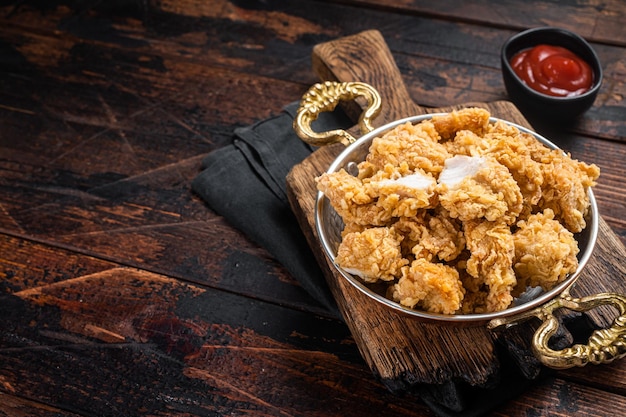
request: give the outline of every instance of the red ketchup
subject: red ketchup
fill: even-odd
[[[567,49],[562,47],[542,44],[520,52],[511,59],[510,63],[517,76],[533,89],[544,94],[561,97],[574,96],[582,94],[591,88],[593,80],[593,74],[589,65],[579,57]]]

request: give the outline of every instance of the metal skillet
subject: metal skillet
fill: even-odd
[[[575,299],[569,293],[591,256],[596,243],[599,225],[599,215],[596,201],[592,189],[587,189],[590,207],[585,219],[587,224],[586,228],[576,236],[580,249],[577,269],[563,281],[548,291],[544,291],[539,288],[531,288],[515,299],[510,307],[499,312],[476,314],[437,314],[406,307],[386,297],[384,291],[373,285],[365,284],[360,278],[349,273],[334,262],[341,239],[343,222],[322,192],[318,192],[316,200],[315,220],[317,232],[324,251],[338,273],[351,284],[377,303],[415,319],[428,322],[438,322],[441,326],[460,325],[485,325],[489,330],[502,326],[511,326],[533,317],[539,318],[542,323],[533,336],[532,347],[534,354],[544,365],[558,369],[595,364],[609,363],[626,355],[626,296],[614,293],[602,293]],[[345,83],[325,82],[313,86],[303,97],[294,122],[294,128],[299,137],[310,145],[321,146],[339,142],[347,146],[333,162],[326,172],[333,173],[343,168],[350,172],[364,159],[374,138],[399,125],[407,122],[416,123],[432,118],[433,114],[419,115],[397,120],[374,129],[371,122],[378,114],[382,104],[380,96],[374,88],[367,84],[358,82]],[[578,344],[562,350],[553,350],[548,345],[549,338],[558,330],[560,320],[552,313],[562,308],[583,312],[604,305],[610,305],[617,309],[618,315],[609,328],[595,331],[586,345]],[[360,116],[358,124],[364,135],[358,139],[342,129],[325,132],[315,132],[311,125],[322,112],[334,110],[340,101],[354,100],[360,97],[367,99],[367,107]],[[552,149],[559,149],[556,145],[540,135],[520,125],[492,117],[489,122],[501,121],[535,137],[539,142]]]

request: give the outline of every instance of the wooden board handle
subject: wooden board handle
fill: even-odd
[[[376,127],[398,119],[424,113],[423,109],[412,100],[405,85],[398,67],[381,33],[376,30],[369,30],[361,33],[321,44],[314,47],[312,55],[312,63],[314,71],[324,81],[340,81],[344,82],[359,81],[372,85],[379,92],[383,103],[381,112],[374,122]],[[347,106],[346,111],[355,121],[361,109]]]

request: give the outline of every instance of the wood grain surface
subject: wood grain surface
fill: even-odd
[[[534,128],[580,159],[598,164],[603,172],[595,192],[601,212],[616,242],[626,243],[625,141],[626,69],[623,23],[626,8],[620,0],[597,1],[420,1],[387,2],[351,1],[121,0],[21,1],[0,1],[0,415],[57,416],[235,415],[294,416],[435,416],[417,394],[393,395],[374,375],[359,349],[361,344],[344,321],[322,308],[270,254],[206,206],[189,188],[206,154],[230,144],[233,130],[278,114],[283,106],[297,100],[319,78],[311,58],[315,46],[375,28],[388,44],[387,61],[394,62],[411,102],[424,111],[457,103],[498,103],[507,99],[499,69],[499,48],[508,37],[525,28],[546,25],[568,27],[587,37],[602,60],[605,82],[593,107],[577,124],[563,128],[528,119]],[[607,366],[558,372],[535,383],[528,392],[495,409],[492,415],[618,415],[625,407],[626,366],[623,361]],[[488,364],[492,352],[473,352],[473,361]],[[623,279],[623,265],[607,273],[615,281]]]

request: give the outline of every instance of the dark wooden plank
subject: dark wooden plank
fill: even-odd
[[[58,241],[54,243],[55,247],[0,233],[0,294],[21,291],[70,279],[75,275],[97,273],[117,266],[115,259],[124,259],[123,265],[159,272],[166,271],[172,277],[257,299],[323,315],[329,314],[301,288],[298,282],[268,255],[220,220],[214,220],[207,228],[207,222],[177,227],[149,227],[133,230],[90,235],[82,241],[82,255],[73,250],[58,248],[71,246]],[[204,243],[203,251],[190,252],[187,242],[196,241]]]
[[[17,417],[77,417],[81,415],[66,411],[34,401],[28,400],[8,393],[0,392],[0,415],[6,416]],[[8,384],[3,384],[0,381],[0,385],[5,390],[9,392],[13,391],[11,386]]]
[[[38,45],[33,52],[12,50],[4,54],[24,53],[25,64],[14,67],[4,67],[1,76],[3,113],[7,115],[7,128],[17,129],[32,123],[28,134],[40,134],[60,123],[64,123],[66,129],[77,128],[79,135],[75,140],[88,141],[100,131],[83,131],[84,126],[111,130],[123,137],[116,139],[123,147],[125,138],[132,142],[134,133],[138,131],[155,136],[156,141],[170,138],[170,153],[161,153],[161,158],[177,159],[184,151],[188,155],[206,152],[223,143],[234,126],[246,125],[273,114],[286,104],[296,99],[302,87],[296,84],[233,70],[208,67],[203,63],[159,55],[147,55],[144,60],[137,58],[138,51],[122,49],[118,47],[77,41],[70,46],[52,36],[40,36],[30,34],[28,41]],[[63,143],[64,136],[60,136],[56,147],[59,152],[78,147],[79,143]],[[0,32],[5,42],[19,42],[15,33]],[[68,54],[50,63],[50,57],[40,50]],[[259,106],[246,106],[252,96],[260,102]],[[19,118],[12,122],[9,116]],[[37,124],[31,121],[39,117]]]
[[[197,172],[199,160],[192,164],[183,163],[118,181],[82,192],[74,189],[70,177],[55,185],[47,185],[40,179],[30,178],[34,182],[30,189],[22,182],[0,180],[4,198],[0,224],[6,227],[5,231],[20,236],[28,236],[97,257],[174,276],[223,289],[319,312],[324,311],[271,256],[210,211],[189,189],[189,182]],[[13,255],[28,252],[14,250],[15,242],[7,242],[4,257],[10,260]],[[39,257],[19,261],[43,261]]]
[[[587,368],[574,368],[559,372],[559,377],[565,380],[592,387],[624,396],[626,396],[626,361],[617,361],[607,365],[600,365],[591,370]]]
[[[303,316],[273,307],[261,306],[249,301],[243,303],[243,310],[230,318],[221,314],[223,303],[238,304],[232,296],[209,296],[207,290],[173,281],[165,277],[126,268],[111,268],[97,272],[103,262],[75,255],[73,261],[77,266],[72,277],[52,267],[41,270],[39,266],[19,265],[23,275],[42,278],[31,281],[30,290],[17,291],[13,297],[2,296],[0,350],[3,366],[0,375],[3,391],[43,399],[48,406],[3,394],[2,406],[12,415],[71,415],[108,414],[120,411],[118,401],[128,404],[125,413],[163,412],[217,412],[237,409],[275,415],[279,409],[310,415],[362,415],[373,409],[384,409],[384,403],[394,404],[393,412],[402,415],[431,415],[415,398],[393,396],[375,382],[360,363],[357,353],[345,330],[323,320],[316,324]],[[622,396],[594,390],[560,379],[543,382],[496,411],[492,415],[525,415],[526,410],[535,410],[535,415],[569,415],[575,407],[581,415],[616,415],[624,401]],[[568,371],[562,377],[613,391],[623,371],[623,361],[609,366]],[[141,312],[131,313],[132,298],[151,293]],[[291,316],[292,329],[281,327],[271,317]],[[68,255],[47,247],[51,259],[65,259]],[[256,372],[255,387],[244,383]],[[287,405],[280,402],[284,395],[296,400]],[[90,398],[87,402],[82,395],[86,390]],[[341,395],[340,403],[331,400]],[[601,404],[591,399],[602,398]],[[58,282],[60,275],[68,279]]]
[[[61,8],[54,17],[45,17],[25,5],[6,15],[6,31],[11,34],[13,26],[17,26],[17,37],[23,25],[29,25],[37,34],[49,32],[61,37],[64,46],[53,53],[46,49],[26,48],[17,52],[32,61],[44,60],[49,63],[78,54],[75,62],[95,69],[94,73],[103,75],[100,67],[107,62],[96,58],[109,55],[118,60],[115,53],[87,54],[94,44],[119,50],[130,49],[142,54],[142,61],[121,63],[119,69],[136,66],[162,68],[171,61],[191,61],[218,68],[229,68],[279,79],[308,83],[314,82],[308,67],[310,48],[316,43],[374,28],[380,30],[388,41],[414,101],[424,106],[439,107],[471,101],[493,101],[506,97],[499,69],[499,50],[506,38],[514,34],[517,30],[444,20],[452,13],[469,8],[459,4],[435,19],[412,13],[410,4],[400,13],[384,13],[377,8],[359,9],[359,19],[342,19],[354,11],[353,7],[313,2],[299,2],[296,6],[270,0],[261,8],[248,8],[224,2],[224,7],[207,8],[192,2],[161,2],[146,11],[139,25],[136,19],[124,19],[122,15],[77,13]],[[620,115],[626,111],[623,98],[626,94],[626,85],[623,80],[624,62],[621,48],[596,42],[595,47],[604,65],[605,84],[595,105],[572,131],[613,140],[622,140],[626,135]],[[600,18],[605,15],[615,16],[610,4],[595,8],[576,4],[570,12],[579,12],[579,8],[588,7]],[[561,13],[559,4],[538,3],[537,11],[548,8],[568,23],[567,12]],[[223,42],[219,38],[224,33],[234,33]],[[489,11],[500,7],[497,2],[491,2]],[[147,85],[146,92],[156,93],[152,86]],[[320,19],[320,7],[327,11]],[[78,47],[71,49],[71,43],[78,41]],[[237,30],[246,23],[246,31]],[[274,24],[279,17],[282,25]],[[42,57],[30,57],[38,53]]]
[[[209,210],[190,190],[190,181],[199,173],[202,156],[230,141],[232,129],[278,112],[282,106],[299,95],[302,86],[203,65],[173,58],[139,57],[136,49],[142,42],[120,41],[123,29],[116,38],[112,27],[108,37],[94,28],[94,33],[79,32],[78,28],[89,29],[90,22],[113,24],[110,20],[92,17],[82,21],[68,8],[52,9],[53,16],[35,13],[25,4],[13,17],[26,12],[25,22],[43,25],[27,34],[19,27],[4,27],[13,53],[1,56],[29,58],[9,62],[0,76],[0,119],[4,128],[0,138],[1,202],[0,227],[10,234],[50,242],[91,255],[221,288],[321,312],[319,307],[269,254],[252,243]],[[65,30],[42,35],[51,24],[63,26]],[[247,105],[252,95],[264,103],[262,108]]]
[[[4,234],[0,234],[0,286],[0,295],[8,294],[52,284],[69,279],[77,275],[90,274],[102,272],[113,267],[112,263],[95,258],[89,257],[47,246],[11,237]]]
[[[626,46],[626,35],[621,27],[626,17],[626,6],[619,0],[606,0],[599,2],[582,2],[574,0],[551,2],[532,0],[521,3],[514,0],[499,1],[495,0],[483,0],[468,2],[460,0],[446,0],[435,3],[425,0],[413,0],[395,4],[386,4],[384,9],[398,13],[409,13],[430,16],[441,19],[461,21],[520,30],[540,26],[556,26],[571,30],[592,41],[622,46]],[[361,1],[347,0],[343,3],[352,4],[362,8],[364,3],[373,8],[381,8],[381,3],[370,0]]]
[[[621,395],[553,378],[548,378],[536,384],[521,396],[509,402],[489,415],[494,416],[518,417],[527,416],[556,416],[569,417],[574,415],[595,416],[606,416],[619,415],[626,406],[626,397]]]
[[[84,415],[172,415],[181,413],[218,415],[235,411],[259,415],[301,415],[356,416],[366,414],[372,409],[383,410],[390,404],[395,415],[431,415],[413,396],[398,398],[373,379],[362,361],[345,325],[340,322],[231,294],[189,284],[160,275],[128,267],[116,267],[0,296],[0,391],[9,390],[23,397],[34,398],[50,406]]]

